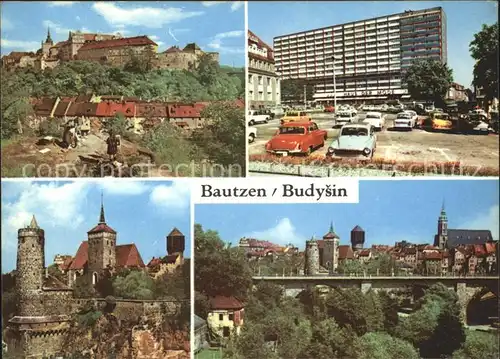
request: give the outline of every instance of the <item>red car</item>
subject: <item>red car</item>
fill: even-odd
[[[331,113],[335,112],[335,110],[334,106],[325,106],[324,108],[324,112],[331,112]]]
[[[283,155],[294,154],[303,154],[308,155],[317,148],[323,147],[327,138],[327,131],[319,129],[315,122],[292,122],[281,125],[276,134],[266,145],[266,151],[270,153]]]

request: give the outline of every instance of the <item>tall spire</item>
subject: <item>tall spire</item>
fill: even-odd
[[[47,43],[51,43],[52,41],[50,33],[50,27],[48,27],[47,32],[46,44]]]
[[[331,221],[329,231],[330,233],[334,233],[334,230],[333,221]]]
[[[31,221],[31,222],[29,226],[31,228],[38,229],[40,228],[37,223],[35,216],[34,214]]]
[[[100,213],[99,224],[104,224],[106,223],[105,218],[104,208],[103,201],[103,194],[101,191],[101,209]]]

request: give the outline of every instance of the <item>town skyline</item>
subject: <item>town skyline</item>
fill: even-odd
[[[469,44],[474,38],[474,34],[480,31],[484,23],[490,25],[498,21],[498,3],[489,1],[427,1],[417,2],[403,1],[399,2],[377,1],[365,1],[361,6],[359,1],[348,1],[344,2],[333,2],[329,4],[333,11],[325,11],[325,2],[291,2],[287,3],[275,2],[250,2],[248,6],[248,17],[249,29],[255,33],[270,46],[273,47],[273,37],[330,26],[399,13],[409,10],[417,10],[436,7],[442,7],[446,15],[447,25],[448,65],[453,71],[454,81],[468,88],[471,87],[474,63],[469,51]],[[278,21],[282,18],[288,21]]]
[[[201,224],[204,230],[216,230],[223,240],[237,246],[240,239],[244,237],[269,241],[279,245],[293,244],[303,251],[306,241],[313,236],[318,239],[328,232],[331,221],[340,240],[340,245],[350,245],[350,231],[358,224],[366,233],[365,247],[370,247],[374,244],[392,246],[397,242],[406,241],[417,244],[427,243],[432,245],[437,231],[437,221],[444,201],[448,219],[448,227],[456,229],[479,229],[490,230],[494,240],[498,240],[498,225],[499,207],[495,199],[498,195],[497,181],[484,180],[472,187],[471,181],[360,181],[359,204],[299,204],[195,205],[195,222]],[[400,204],[391,210],[397,200]],[[416,193],[424,193],[416,197]],[[456,193],[461,193],[457,199]]]
[[[52,181],[14,182],[1,182],[4,195],[2,199],[2,273],[10,272],[16,268],[17,230],[26,226],[34,214],[40,228],[45,229],[46,266],[51,265],[56,254],[75,256],[82,241],[87,241],[87,232],[97,224],[99,217],[102,193],[107,224],[117,232],[117,245],[135,243],[145,264],[155,257],[162,257],[166,255],[166,237],[175,226],[185,235],[186,241],[185,257],[190,257],[191,253],[190,239],[191,235],[189,208],[189,190],[177,182],[164,181],[152,183],[136,181],[117,184],[116,180],[93,182],[56,182]]]
[[[9,2],[2,4],[1,40],[2,56],[14,51],[37,51],[47,35],[47,29],[50,29],[51,36],[55,42],[67,40],[69,31],[79,31],[92,33],[113,34],[119,33],[125,37],[141,36],[145,35],[157,43],[159,53],[173,46],[185,47],[188,43],[195,43],[206,52],[214,51],[220,53],[220,63],[225,65],[245,66],[245,33],[243,28],[244,20],[243,2],[227,4],[200,2],[170,2],[161,6],[157,2],[121,3],[45,1],[27,4],[22,2]],[[224,17],[224,22],[212,22],[213,18]]]

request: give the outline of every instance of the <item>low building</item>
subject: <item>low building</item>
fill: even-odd
[[[452,100],[458,102],[468,102],[469,100],[467,93],[467,90],[464,86],[454,82],[453,81],[445,97],[446,100]]]
[[[244,305],[239,300],[234,297],[217,296],[209,299],[210,305],[210,309],[207,320],[208,326],[212,332],[222,338],[228,338],[232,335],[239,335],[239,334],[244,323]]]
[[[169,104],[167,109],[169,121],[174,124],[181,128],[190,130],[203,127],[204,123],[201,113],[206,106],[205,104],[201,103],[195,103],[191,104]]]

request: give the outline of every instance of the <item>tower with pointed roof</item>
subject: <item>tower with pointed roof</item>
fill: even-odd
[[[318,244],[317,240],[313,236],[310,240],[306,241],[305,256],[305,261],[304,274],[307,276],[316,276],[319,272],[319,251]]]
[[[173,255],[175,254],[183,256],[183,253],[185,249],[185,237],[177,228],[173,228],[173,229],[167,236],[167,251],[168,255]]]
[[[44,230],[40,228],[34,215],[32,216],[31,223],[24,228],[18,229],[18,241],[16,273],[16,290],[19,298],[18,315],[23,316],[35,316],[43,312],[43,307],[39,299],[42,294],[42,290],[45,267],[44,245],[45,241]]]
[[[323,237],[323,245],[321,262],[326,269],[331,273],[335,271],[338,265],[338,250],[340,238],[335,232],[334,229],[333,220],[330,225],[329,231]]]
[[[438,219],[437,233],[435,237],[434,244],[436,246],[440,248],[440,249],[444,249],[447,247],[448,233],[448,224],[447,213],[446,215],[444,200],[443,202],[439,218]]]
[[[47,31],[47,36],[45,42],[42,42],[41,46],[42,48],[42,53],[49,56],[50,48],[54,46],[54,43],[51,37],[50,32],[50,28],[48,28]]]
[[[353,251],[358,251],[364,248],[365,238],[365,231],[358,225],[357,225],[351,230],[350,237],[351,243],[351,247]]]
[[[98,224],[88,232],[88,273],[91,277],[93,284],[96,284],[105,270],[113,271],[116,266],[116,244],[117,232],[107,225],[105,218],[105,213],[102,195],[101,196],[101,209]]]

